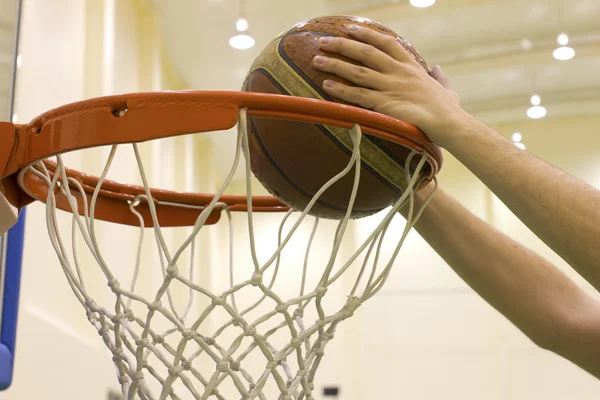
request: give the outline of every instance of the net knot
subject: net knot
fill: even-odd
[[[225,301],[223,298],[217,297],[212,300],[212,305],[217,306],[224,306],[222,305],[226,302]]]
[[[192,368],[192,364],[191,362],[186,360],[182,362],[182,366],[184,370],[188,371]]]
[[[119,376],[118,377],[118,381],[121,385],[129,382],[129,377],[126,375],[121,375]]]
[[[229,362],[226,360],[217,363],[217,369],[221,372],[227,372],[229,369]]]
[[[206,337],[205,336],[204,341],[208,346],[214,346],[215,344],[215,339],[214,339],[210,337]]]
[[[275,311],[280,312],[278,313],[283,313],[287,312],[287,311],[289,307],[287,304],[280,304],[275,307]]]
[[[325,295],[327,291],[327,287],[325,286],[319,286],[316,290],[317,295],[321,297]]]
[[[324,328],[327,324],[326,320],[320,319],[315,322],[315,324],[320,328]]]
[[[294,318],[303,318],[304,316],[304,309],[300,308],[297,308],[294,312]]]
[[[119,292],[120,286],[119,281],[118,283],[117,279],[113,279],[108,282],[108,285],[112,292],[116,294]]]
[[[189,341],[190,340],[194,339],[197,335],[198,334],[194,331],[187,329],[182,332],[182,334],[183,338]]]
[[[318,357],[323,357],[324,355],[324,349],[322,347],[318,347],[320,348],[317,348],[315,352]]]
[[[306,374],[306,370],[304,369],[300,369],[299,371],[298,369],[297,375],[296,373],[297,377],[301,378],[305,376]]]
[[[256,328],[250,325],[246,325],[245,327],[244,325],[244,334],[247,336],[254,336],[256,333]]]
[[[234,371],[238,372],[239,371],[241,366],[240,362],[235,361],[231,361],[230,364],[230,368]]]
[[[135,373],[132,378],[135,381],[142,381],[144,378],[144,373],[141,371],[139,371]]]
[[[171,279],[175,278],[178,274],[178,269],[176,265],[169,265],[171,266],[167,267],[166,272],[168,278]]]
[[[324,332],[323,335],[324,340],[330,340],[334,338],[334,334],[330,332]]]
[[[169,375],[172,376],[178,375],[183,369],[182,365],[175,365],[171,367],[168,370]]]
[[[254,272],[252,277],[251,282],[252,286],[259,286],[262,282],[263,274],[260,272]]]
[[[293,338],[290,343],[292,347],[297,349],[298,348],[301,346],[302,342],[303,341],[298,338]]]
[[[122,347],[118,347],[116,348],[115,348],[112,359],[115,363],[119,361],[120,360],[124,359],[124,353]]]
[[[118,324],[123,318],[125,316],[121,313],[119,313],[115,315],[111,318],[111,320],[114,324]]]
[[[163,344],[164,342],[164,338],[162,336],[156,335],[153,339],[154,343],[157,344]]]
[[[149,342],[149,340],[148,338],[144,338],[140,340],[135,341],[137,342],[135,343],[140,347],[144,348],[148,346]]]
[[[97,310],[97,303],[92,299],[87,299],[85,303],[87,309],[93,312]]]
[[[133,322],[134,320],[134,315],[131,309],[126,309],[125,312],[125,317],[129,322]]]
[[[341,312],[343,320],[344,319],[346,319],[354,315],[354,313],[359,306],[361,305],[361,300],[357,297],[351,297],[344,306]]]
[[[156,300],[148,305],[148,309],[152,312],[153,312],[161,308],[162,304],[160,300]]]
[[[272,361],[267,363],[267,369],[272,370],[276,369],[278,367],[279,363],[275,361]]]

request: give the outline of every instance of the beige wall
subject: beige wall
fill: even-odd
[[[328,349],[316,384],[317,389],[327,384],[342,385],[342,399],[534,399],[562,400],[567,398],[594,399],[600,388],[599,382],[565,361],[539,349],[471,291],[414,231],[408,238],[384,290],[341,327]],[[29,0],[25,2],[22,49],[23,66],[19,72],[17,111],[21,122],[63,103],[101,95],[186,87],[165,55],[155,15],[143,0],[56,0]],[[110,357],[70,291],[47,237],[43,204],[29,207],[15,379],[13,387],[3,396],[8,399],[104,399],[108,389],[118,389]],[[159,141],[142,145],[142,156],[157,187],[212,192],[227,174],[222,160],[233,157],[222,150],[231,149],[233,131],[205,137],[201,136]],[[495,128],[507,135],[517,130],[523,133],[524,141],[532,152],[600,188],[599,116],[586,116],[499,125]],[[562,261],[529,232],[470,172],[449,156],[440,177],[442,187],[484,219],[556,263],[577,278]],[[228,285],[225,224],[210,229],[199,241],[199,265],[212,265],[199,270],[197,279],[216,291]],[[137,231],[113,226],[101,226],[99,236],[107,260],[125,280],[130,275]],[[96,174],[107,154],[107,148],[67,156],[70,165]],[[144,256],[145,274],[139,290],[154,291],[162,278],[153,248],[147,246]],[[140,182],[129,149],[118,153],[112,177],[121,180]],[[113,300],[101,275],[89,270],[89,286],[107,305]],[[273,221],[267,220],[257,228],[261,258],[265,256],[273,238]],[[336,224],[325,224],[322,238],[313,256],[315,266],[327,256],[327,242],[332,236]],[[283,276],[280,292],[289,295],[297,283],[298,269],[295,263]],[[372,224],[365,220],[349,233],[350,241],[342,254],[346,255]],[[206,88],[238,88],[239,77],[208,82]],[[328,294],[333,299],[342,300],[352,282],[344,281]],[[302,258],[301,242],[287,254],[296,262]],[[180,243],[184,233],[166,232],[169,243]],[[243,239],[246,231],[242,219],[236,225],[236,237]],[[237,179],[231,191],[243,192],[243,182]],[[393,233],[401,232],[401,220],[393,226]],[[176,301],[185,301],[185,293],[175,293]],[[210,321],[210,328],[222,320],[217,316]],[[199,313],[204,303],[198,302],[193,312]],[[240,258],[248,256],[247,250],[238,249]],[[228,139],[213,140],[220,135],[229,135]],[[67,225],[70,221],[65,214],[61,222]],[[214,66],[207,62],[207,75]],[[238,271],[248,271],[249,263]]]
[[[16,107],[20,122],[26,121],[56,106],[96,96],[121,93],[181,88],[182,83],[166,60],[153,11],[143,0],[88,0],[29,0],[24,2],[21,50],[23,64],[19,71]],[[7,399],[106,399],[107,391],[119,389],[110,355],[87,320],[83,309],[71,291],[48,239],[43,204],[33,204],[28,211],[16,361],[13,386],[1,396]],[[109,263],[124,265],[123,276],[131,273],[132,255],[116,256],[124,249],[134,247],[136,232],[126,230],[121,237],[115,235],[114,227],[100,226],[99,236]],[[174,157],[175,148],[183,146],[184,138],[142,147],[144,157],[151,169],[150,177],[165,169],[156,161],[161,157]],[[64,156],[71,167],[98,174],[108,149],[97,149]],[[115,162],[113,178],[135,182],[139,181],[132,158],[125,150],[120,151]],[[115,301],[106,292],[106,284],[98,272],[84,269],[89,291],[98,291],[98,302],[109,304]],[[60,213],[62,228],[67,228],[71,221],[66,213]],[[173,171],[167,170],[162,178],[170,182],[175,179]],[[112,253],[111,248],[122,249]]]

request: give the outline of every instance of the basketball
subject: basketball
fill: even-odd
[[[347,166],[352,155],[352,141],[347,129],[324,125],[278,119],[249,117],[247,126],[252,172],[269,192],[294,209],[303,210],[315,194],[323,185]],[[243,86],[244,91],[289,95],[346,103],[327,94],[322,88],[323,80],[328,79],[351,84],[340,77],[313,68],[312,59],[319,54],[324,54],[319,48],[318,39],[323,36],[333,36],[351,38],[346,27],[349,23],[365,26],[396,38],[429,73],[428,66],[416,50],[397,34],[379,23],[362,18],[330,16],[314,19],[298,24],[288,31],[281,34],[265,47],[253,64]],[[411,151],[401,145],[364,134],[361,143],[361,160],[360,183],[352,212],[352,218],[361,218],[378,212],[395,203],[407,187],[405,172],[405,162]],[[346,213],[353,186],[354,175],[352,171],[333,185],[322,195],[310,211],[311,215],[333,219],[342,219]],[[351,61],[334,53],[326,56]],[[411,167],[417,164],[419,157],[414,157]]]

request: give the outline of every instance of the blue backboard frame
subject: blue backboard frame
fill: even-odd
[[[3,236],[3,248],[1,252],[4,266],[3,270],[4,274],[3,280],[1,325],[0,332],[0,390],[4,390],[8,388],[12,382],[16,343],[16,337],[20,289],[23,251],[25,219],[25,209],[20,214],[18,223],[10,229],[8,233]]]

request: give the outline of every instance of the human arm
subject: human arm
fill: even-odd
[[[474,215],[443,191],[439,189],[428,204],[414,228],[463,280],[485,300],[508,319],[539,346],[563,356],[600,379],[600,305],[551,263],[492,227]],[[416,195],[416,208],[419,208],[432,189],[431,184]]]
[[[333,96],[402,119],[419,127],[435,142],[444,147],[468,167],[510,207],[532,230],[594,285],[600,289],[599,249],[593,247],[600,234],[592,229],[600,223],[600,216],[593,212],[598,209],[600,195],[592,188],[544,162],[518,149],[500,135],[474,119],[461,108],[447,78],[437,69],[433,70],[434,80],[395,42],[366,29],[353,35],[373,46],[335,37],[329,44],[322,43],[323,50],[338,53],[362,62],[365,66],[357,66],[333,59],[315,60],[315,66],[324,71],[334,73],[353,82],[355,87],[325,81],[324,89]],[[567,358],[600,378],[600,306],[550,263],[479,220],[447,195],[440,191],[427,207],[416,228],[429,243],[469,285],[538,344]]]
[[[432,78],[399,43],[388,36],[364,28],[351,33],[361,42],[333,37],[330,43],[320,43],[324,51],[338,53],[364,63],[365,68],[334,59],[315,59],[315,67],[337,74],[353,82],[356,86],[326,81],[323,88],[330,94],[345,100],[406,121],[420,127],[431,140],[445,148],[477,176],[539,237],[596,288],[600,290],[600,217],[600,192],[557,168],[515,147],[506,139],[465,112],[456,101],[457,95],[448,89],[449,81],[437,68],[437,80]]]

